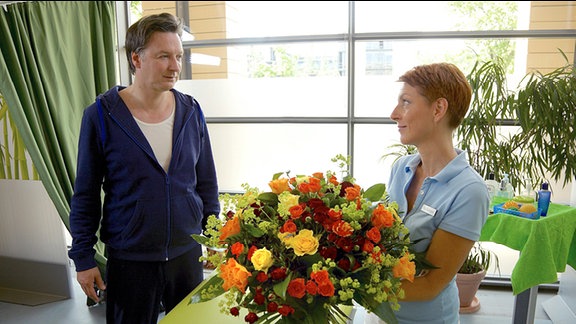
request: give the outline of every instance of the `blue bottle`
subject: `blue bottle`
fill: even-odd
[[[551,195],[551,191],[550,193],[548,186],[548,183],[543,182],[545,183],[542,183],[541,188],[538,192],[537,197],[538,207],[541,211],[540,217],[541,216],[543,217],[547,215],[547,212],[549,207]]]

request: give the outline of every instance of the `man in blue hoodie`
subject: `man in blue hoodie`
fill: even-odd
[[[171,14],[162,14],[145,16],[128,28],[125,47],[131,72],[134,76],[134,83],[128,87],[116,86],[99,96],[94,103],[85,109],[80,130],[76,179],[71,204],[70,225],[73,242],[68,256],[75,262],[78,281],[87,296],[98,302],[95,287],[106,292],[106,311],[107,323],[156,324],[162,303],[167,314],[203,280],[203,268],[199,258],[202,253],[201,246],[191,238],[191,234],[201,234],[208,216],[220,214],[216,171],[208,131],[200,105],[194,98],[173,88],[179,77],[183,55],[181,22]],[[107,260],[105,279],[101,274],[94,259],[98,229],[101,241],[105,243]]]

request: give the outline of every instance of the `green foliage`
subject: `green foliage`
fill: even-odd
[[[471,165],[485,178],[492,171],[497,179],[501,179],[504,173],[508,173],[514,188],[519,188],[521,179],[531,179],[534,185],[545,181],[549,173],[555,181],[562,180],[565,186],[576,176],[576,112],[575,108],[576,98],[576,73],[574,67],[562,52],[567,62],[564,66],[545,74],[537,72],[527,74],[518,86],[516,91],[508,90],[505,70],[499,60],[483,62],[478,62],[467,77],[473,88],[473,96],[468,115],[457,131],[458,146],[467,151]],[[500,127],[505,124],[510,127]],[[507,135],[506,130],[511,130]]]
[[[270,77],[292,77],[296,75],[295,68],[297,64],[298,57],[295,56],[288,53],[286,49],[279,47],[273,48],[273,60],[264,60],[263,58],[254,56],[251,61],[255,64],[257,64],[253,73],[253,77],[257,78]]]
[[[4,97],[0,93],[0,129],[2,132],[2,140],[0,143],[0,179],[18,179],[29,180],[30,178],[28,165],[31,163],[28,158],[23,139],[17,129],[15,124],[10,115],[7,103]],[[32,177],[34,180],[38,180],[38,175],[36,170],[32,164]]]
[[[453,17],[460,17],[460,20],[456,21],[456,30],[516,30],[518,21],[518,6],[517,2],[509,1],[453,1],[448,3],[450,8],[460,15],[453,15]],[[514,65],[515,47],[512,39],[484,39],[466,40],[467,47],[472,50],[468,52],[463,51],[458,57],[447,59],[447,61],[456,62],[459,67],[465,71],[469,70],[466,62],[473,62],[476,60],[483,60],[487,61],[500,60],[505,71],[509,73],[513,73]]]
[[[489,250],[484,249],[478,241],[473,247],[470,252],[467,258],[462,265],[458,272],[466,274],[472,274],[477,273],[483,270],[488,270],[493,261],[496,262],[496,268],[499,269],[499,260],[497,255],[493,252]]]
[[[416,153],[417,151],[416,147],[412,145],[406,145],[399,143],[397,144],[392,144],[387,148],[392,149],[387,153],[382,156],[381,159],[384,160],[388,158],[393,157],[394,158],[393,163],[397,161],[400,157],[407,155]]]

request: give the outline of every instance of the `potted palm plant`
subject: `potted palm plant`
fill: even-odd
[[[492,263],[494,260],[496,269],[499,269],[499,263],[498,256],[491,251],[482,247],[480,242],[477,242],[468,254],[468,256],[460,268],[457,274],[456,281],[459,290],[460,308],[460,313],[471,313],[477,311],[480,307],[480,303],[476,296],[477,290],[479,289],[480,285]]]

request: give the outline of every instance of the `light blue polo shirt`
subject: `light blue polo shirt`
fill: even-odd
[[[425,178],[413,208],[410,213],[406,214],[408,204],[405,194],[414,175],[421,158],[419,154],[404,156],[393,165],[388,190],[391,200],[397,202],[399,206],[399,214],[406,226],[410,231],[410,237],[412,241],[421,240],[413,246],[418,253],[427,250],[434,232],[438,228],[473,241],[478,241],[483,226],[488,216],[490,202],[487,187],[481,176],[469,165],[464,151],[456,149],[458,155],[440,172],[436,176]],[[428,323],[456,324],[459,320],[459,305],[458,290],[454,278],[442,292],[433,300],[422,302],[400,302],[400,310],[396,313],[399,323]]]

